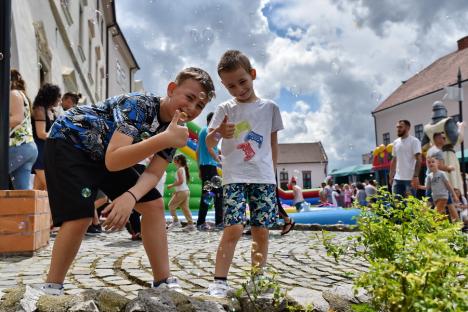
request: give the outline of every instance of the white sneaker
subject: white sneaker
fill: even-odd
[[[35,289],[41,291],[46,295],[59,296],[64,295],[64,289],[63,285],[54,283],[38,283],[36,284],[31,284],[30,286]]]
[[[20,301],[20,304],[24,312],[31,312],[36,311],[37,307],[37,302],[41,296],[46,295],[59,296],[64,294],[64,290],[63,286],[59,284],[47,283],[41,283],[37,284],[26,285],[24,296]]]
[[[169,225],[167,229],[169,231],[179,228],[183,227],[182,226],[180,222],[181,221],[175,221],[177,222],[173,222],[170,224]]]
[[[182,231],[186,232],[190,232],[196,230],[196,228],[194,224],[189,224],[183,228]]]
[[[169,277],[168,279],[167,277],[166,283],[163,283],[159,285],[156,287],[155,288],[153,284],[153,287],[151,287],[156,289],[162,287],[166,287],[171,290],[173,290],[180,293],[184,293],[181,287],[178,282],[177,278],[175,277]]]
[[[208,286],[208,291],[209,295],[214,297],[221,298],[225,298],[228,294],[231,289],[228,284],[227,281],[221,280],[216,280]]]

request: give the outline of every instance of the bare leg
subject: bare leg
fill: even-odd
[[[447,199],[438,199],[435,203],[436,208],[437,212],[443,215],[445,215],[445,208],[447,204]]]
[[[454,205],[452,204],[448,204],[450,205],[447,205],[449,212],[450,218],[452,222],[456,222],[460,220],[459,219],[458,213]]]
[[[240,224],[225,227],[217,252],[216,256],[215,273],[215,277],[227,277],[229,270],[234,254],[236,245],[238,241],[242,235],[243,230],[243,226]]]
[[[76,256],[81,244],[84,235],[91,222],[91,218],[85,218],[76,220],[65,222],[61,226],[55,241],[52,252],[52,256],[50,268],[47,277],[46,282],[63,284],[64,280],[69,268]]]
[[[137,204],[135,208],[142,216],[141,222],[142,228],[142,238],[144,247],[150,263],[155,281],[159,281],[169,277],[170,274],[169,269],[168,244],[167,240],[166,225],[164,213],[164,206],[162,198],[153,201]]]
[[[47,186],[46,181],[45,174],[44,170],[40,170],[36,169],[35,171],[34,184],[33,188],[37,190],[47,190]]]
[[[256,267],[261,268],[265,266],[267,261],[268,250],[268,246],[269,232],[268,228],[260,227],[256,226],[252,226],[252,241],[253,239],[252,245],[251,256],[252,268]]]

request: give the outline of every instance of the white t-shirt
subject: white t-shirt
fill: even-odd
[[[392,157],[396,156],[397,162],[396,171],[394,179],[399,180],[412,180],[414,172],[416,162],[415,155],[421,152],[421,142],[415,137],[410,135],[404,139],[398,137],[393,143]]]
[[[249,183],[276,184],[275,173],[273,165],[271,146],[271,133],[284,129],[278,106],[272,100],[259,99],[254,102],[248,103],[239,103],[234,98],[221,104],[217,107],[209,127],[210,129],[217,128],[222,122],[226,115],[228,118],[228,122],[236,124],[236,131],[233,139],[222,139],[222,143],[221,148],[223,156],[222,162],[223,174],[223,185],[235,183]]]
[[[175,186],[175,191],[177,192],[181,191],[185,191],[189,190],[189,188],[186,182],[186,176],[185,169],[184,167],[180,167],[175,173],[175,177],[177,181],[178,179],[178,172],[180,171],[182,174],[182,184]]]

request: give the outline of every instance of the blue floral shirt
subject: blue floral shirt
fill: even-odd
[[[113,97],[94,105],[83,105],[77,106],[67,111],[56,120],[50,131],[49,138],[56,139],[64,139],[73,144],[75,147],[84,151],[94,160],[103,161],[107,147],[114,131],[118,131],[133,138],[133,143],[137,143],[152,136],[165,131],[169,124],[161,122],[160,117],[160,98],[148,93],[131,93]],[[157,152],[156,154],[171,163],[175,151],[174,147]]]

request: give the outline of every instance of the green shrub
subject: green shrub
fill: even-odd
[[[358,224],[361,231],[359,235],[350,237],[345,245],[333,243],[333,235],[323,231],[322,238],[328,254],[334,257],[337,262],[344,255],[361,258],[370,264],[368,272],[356,277],[354,286],[366,289],[372,299],[371,305],[376,311],[468,311],[468,289],[467,285],[468,271],[468,238],[460,231],[461,225],[450,223],[447,218],[428,208],[425,202],[412,197],[400,201],[384,190],[379,190],[371,207],[361,207],[361,214],[358,220]]]

